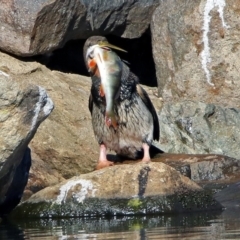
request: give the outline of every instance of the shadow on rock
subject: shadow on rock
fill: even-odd
[[[7,192],[6,192],[4,200],[1,202],[0,207],[0,216],[3,215],[10,213],[10,211],[16,207],[19,203],[23,194],[25,186],[26,186],[28,180],[29,172],[31,164],[31,153],[30,148],[27,148],[24,155],[22,160],[18,167],[17,167],[11,184],[9,187]]]

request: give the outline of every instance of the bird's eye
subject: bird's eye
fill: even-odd
[[[91,60],[92,59],[94,58],[94,54],[93,51],[91,51],[88,56]]]

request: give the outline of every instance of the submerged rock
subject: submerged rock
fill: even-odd
[[[56,217],[63,216],[67,217],[78,216],[113,215],[147,214],[158,213],[183,212],[217,209],[221,209],[221,205],[212,198],[211,194],[205,191],[199,186],[188,178],[183,176],[174,169],[162,163],[140,163],[136,164],[114,166],[72,178],[57,185],[46,188],[31,196],[31,198],[19,205],[13,213],[14,216],[35,217]]]
[[[25,186],[27,182],[31,158],[28,148],[27,149],[29,143],[34,136],[40,124],[46,119],[53,109],[53,105],[52,101],[48,96],[45,90],[41,87],[28,84],[21,84],[18,79],[13,78],[5,72],[0,70],[0,120],[1,124],[0,133],[0,208],[0,215],[7,213],[14,207],[17,205],[21,198]]]

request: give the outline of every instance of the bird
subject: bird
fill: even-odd
[[[158,117],[155,109],[147,93],[140,84],[139,78],[131,71],[129,67],[117,54],[114,50],[125,51],[122,49],[109,43],[105,36],[90,36],[85,42],[83,50],[84,59],[86,67],[91,77],[92,83],[89,99],[89,108],[92,119],[92,127],[100,148],[98,163],[96,169],[107,167],[115,164],[107,159],[107,150],[111,150],[115,151],[117,155],[129,159],[138,159],[140,155],[143,163],[149,163],[151,159],[149,150],[152,144],[153,140],[159,141],[160,130]],[[109,103],[107,93],[109,92],[103,86],[105,81],[115,87],[115,91],[111,99],[112,112],[113,119],[107,115]],[[104,74],[111,75],[110,70],[105,66],[113,59],[111,66],[115,69],[114,75],[115,79],[110,78],[105,80]]]

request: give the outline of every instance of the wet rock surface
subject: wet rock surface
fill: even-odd
[[[47,217],[70,216],[120,215],[143,214],[181,212],[221,209],[221,205],[213,199],[210,192],[206,192],[199,186],[188,178],[183,176],[172,168],[162,163],[140,163],[136,164],[126,164],[110,167],[77,177],[72,178],[57,185],[46,188],[33,195],[30,199],[20,204],[13,213],[12,215],[30,217]]]

